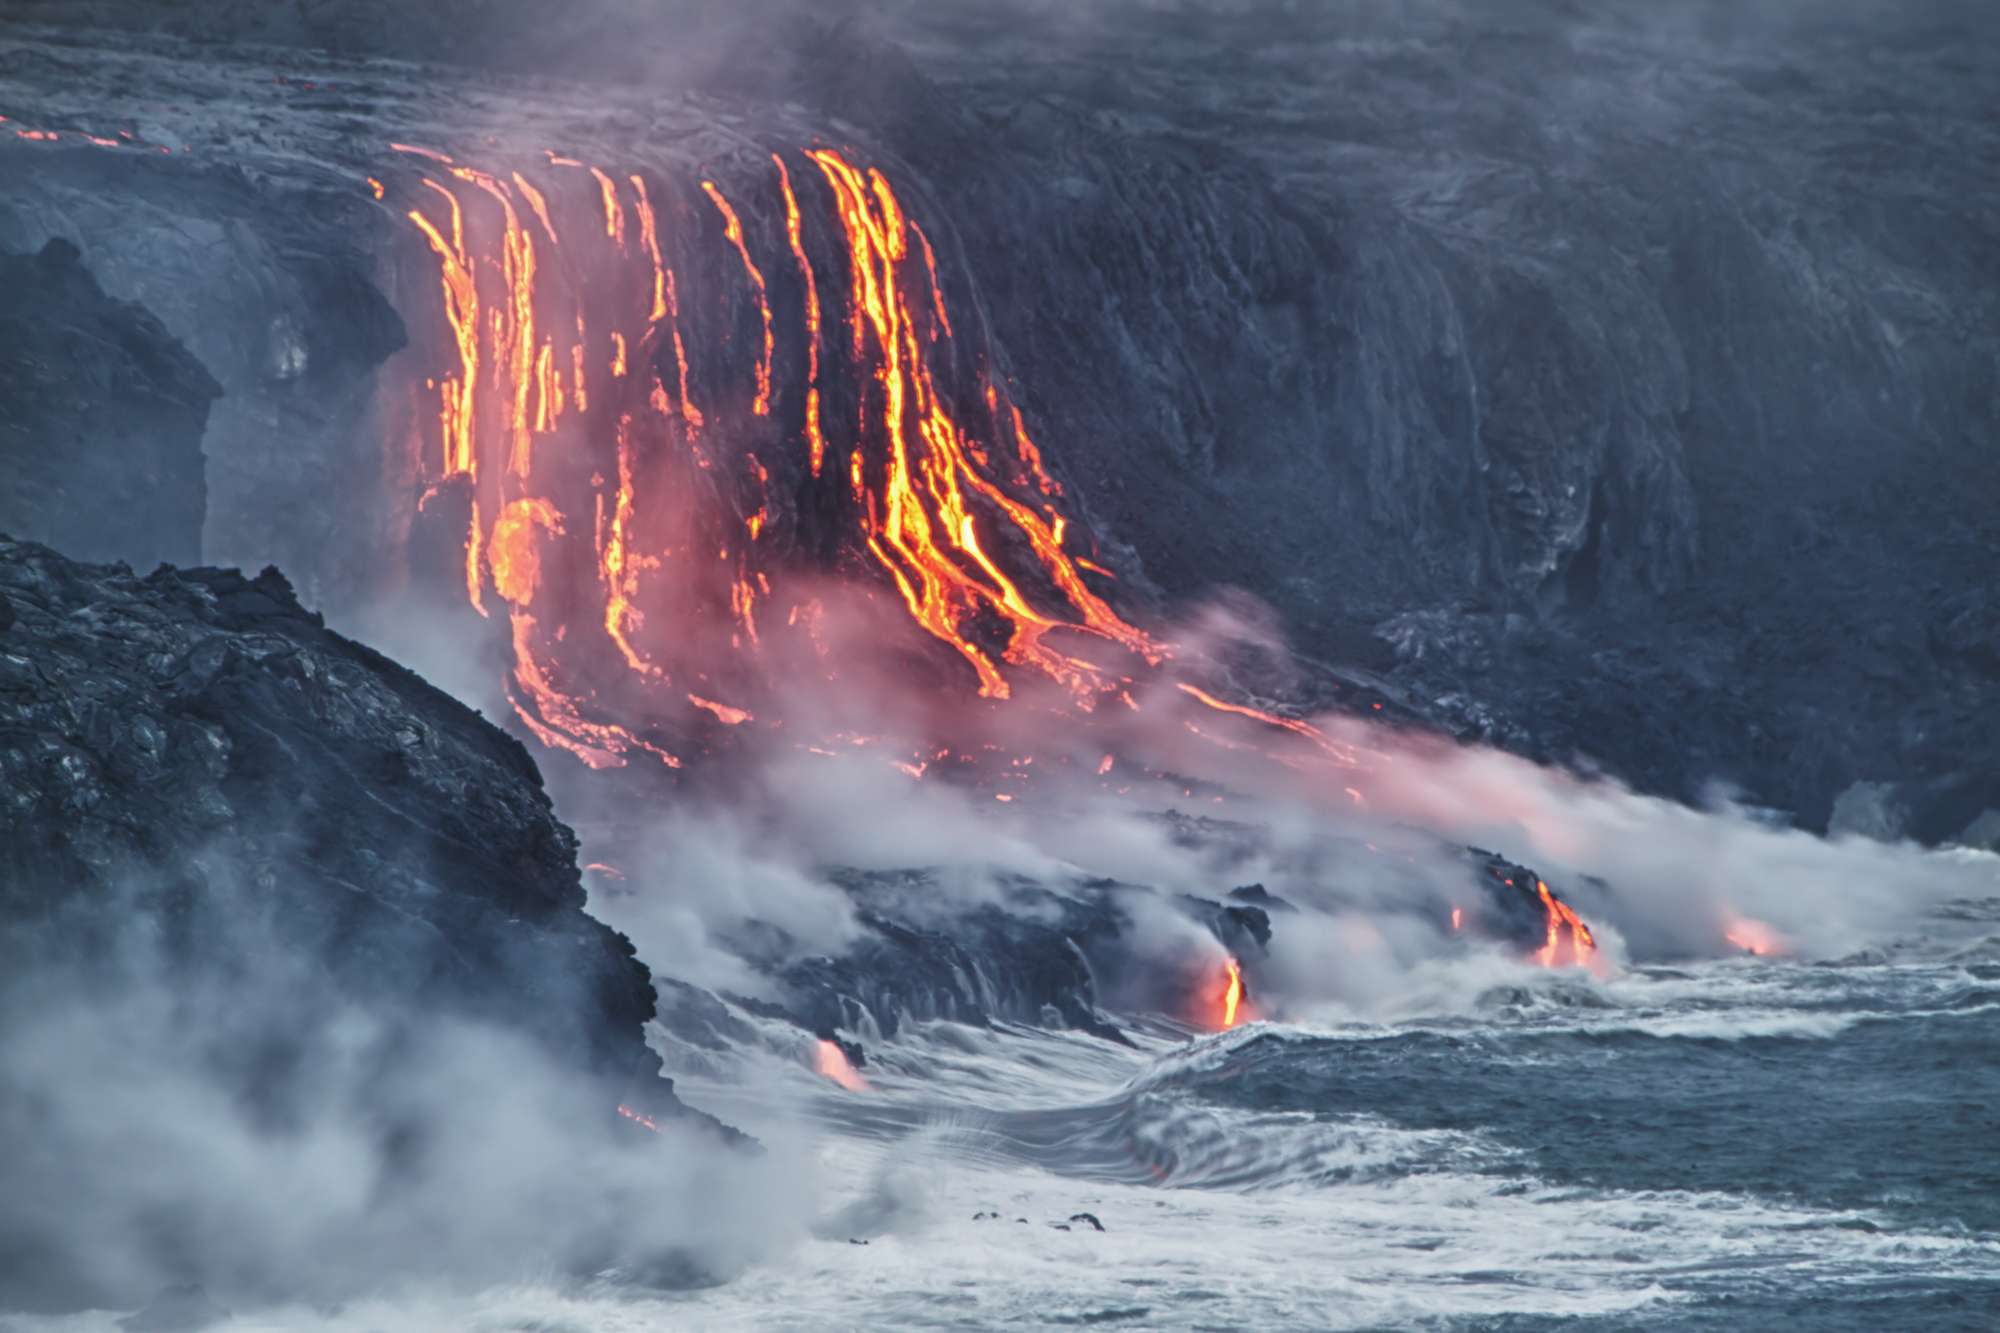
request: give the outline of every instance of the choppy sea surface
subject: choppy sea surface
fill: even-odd
[[[856,1197],[912,1210],[859,1248],[836,1236],[781,1272],[697,1298],[705,1316],[738,1326],[1123,1326],[1209,1328],[1991,1329],[2000,1326],[2000,959],[1956,958],[1819,965],[1750,959],[1628,971],[1605,980],[1542,974],[1484,990],[1466,1013],[1308,1028],[1265,1024],[1127,1053],[1063,1036],[931,1030],[886,1058],[869,1094],[829,1099],[827,1157]],[[1087,1210],[1107,1229],[1068,1221]]]
[[[671,1295],[531,1280],[501,1289],[242,1316],[225,1328],[538,1330],[1106,1327],[1218,1329],[1988,1329],[2000,1327],[2000,952],[1991,941],[1952,951],[1873,952],[1837,965],[1747,958],[1590,975],[1521,969],[1453,1004],[1384,1021],[1326,1016],[1311,1024],[1256,1023],[1219,1035],[1150,1028],[1129,1049],[1075,1034],[929,1023],[874,1049],[864,1091],[846,1092],[794,1062],[680,1068],[687,1099],[801,1154],[820,1174],[824,1213],[808,1237],[722,1285]]]

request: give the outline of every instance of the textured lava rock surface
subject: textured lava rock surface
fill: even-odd
[[[0,937],[10,977],[27,975],[52,930],[109,938],[137,911],[191,949],[247,900],[341,993],[421,1021],[448,1014],[531,1033],[561,1065],[658,1115],[678,1108],[642,1035],[654,1008],[648,974],[624,939],[586,914],[572,833],[555,817],[530,757],[516,741],[403,668],[325,629],[273,570],[251,580],[233,571],[163,569],[141,579],[124,567],[77,564],[38,544],[0,541],[0,809]]]
[[[895,1037],[905,1022],[942,1020],[982,1027],[998,1022],[1071,1029],[1113,1042],[1130,1043],[1110,1014],[1164,1016],[1200,1026],[1214,1024],[1221,949],[1239,961],[1252,999],[1274,936],[1294,924],[1301,908],[1257,885],[1240,886],[1214,899],[1103,879],[1040,881],[1002,874],[970,901],[942,883],[939,871],[847,871],[832,876],[856,905],[857,938],[838,954],[817,954],[773,926],[757,926],[735,944],[771,981],[771,998],[725,997],[744,1011],[782,1021],[841,1045],[851,1061],[866,1065],[866,1041]],[[1530,950],[1546,942],[1547,924],[1535,870],[1474,848],[1443,848],[1444,856],[1464,862],[1462,881],[1447,876],[1408,895],[1408,908],[1444,923],[1455,904],[1471,903],[1474,934]],[[717,1050],[755,1037],[708,992],[672,980],[661,985],[662,1020],[677,1038],[697,1048]],[[1170,815],[1164,817],[1186,848],[1257,847],[1264,835],[1248,826]]]
[[[212,402],[222,390],[200,364],[146,309],[107,297],[68,241],[51,240],[37,255],[0,254],[0,468],[8,478],[0,490],[0,531],[55,544],[85,560],[125,560],[144,568],[160,562],[197,563],[206,498],[202,440]]]

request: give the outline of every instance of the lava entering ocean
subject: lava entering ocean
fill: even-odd
[[[1221,1006],[1221,1027],[1226,1030],[1237,1025],[1244,998],[1244,985],[1240,963],[1233,955],[1225,961],[1225,975]]]
[[[598,770],[642,761],[681,771],[688,758],[761,737],[819,755],[871,744],[915,780],[949,761],[952,772],[1026,781],[1036,756],[1003,754],[977,720],[1008,701],[1120,744],[1106,715],[1138,713],[1145,684],[1171,682],[1162,711],[1188,700],[1208,718],[1167,723],[1219,756],[1236,752],[1331,785],[1365,809],[1359,774],[1384,756],[1316,727],[1163,674],[1174,649],[1116,612],[1099,589],[1115,580],[980,341],[949,313],[936,247],[884,173],[828,146],[776,152],[682,181],[544,150],[536,160],[477,167],[439,150],[395,143],[396,158],[366,182],[421,238],[402,279],[428,298],[414,314],[422,388],[398,403],[420,485],[411,547],[427,583],[455,586],[478,615],[504,621],[509,702],[529,733]],[[809,682],[819,697],[866,696],[867,672],[887,661],[895,688],[933,700],[924,731],[885,737],[791,707]],[[1572,963],[1593,953],[1588,927],[1543,887],[1549,941],[1534,957],[1552,967],[1565,929]],[[1092,749],[1098,784],[1122,792],[1116,755]],[[1237,1021],[1243,982],[1233,963],[1223,1025]],[[1170,778],[1162,763],[1138,763],[1147,779]]]
[[[1570,961],[1573,965],[1588,966],[1596,954],[1596,941],[1591,931],[1571,907],[1553,894],[1545,882],[1537,880],[1535,889],[1546,914],[1547,932],[1545,944],[1536,956],[1543,967],[1556,967],[1558,960],[1558,950],[1564,931],[1568,933]]]

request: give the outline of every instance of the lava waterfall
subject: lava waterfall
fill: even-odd
[[[872,650],[929,657],[928,677],[945,692],[1007,700],[1023,678],[1053,682],[1076,708],[1129,694],[1135,671],[1163,660],[1167,647],[1114,611],[1103,590],[1114,578],[1040,452],[977,327],[956,327],[944,293],[937,248],[884,173],[829,147],[770,154],[742,187],[615,169],[551,151],[522,166],[476,168],[439,151],[399,143],[396,168],[370,181],[423,239],[403,263],[430,266],[435,357],[418,382],[391,390],[422,484],[412,544],[432,581],[454,580],[478,614],[506,619],[512,656],[508,695],[525,727],[595,768],[643,759],[678,769],[689,746],[709,748],[776,707],[779,682],[839,678],[855,630],[825,625],[843,584],[888,607],[864,634]]]

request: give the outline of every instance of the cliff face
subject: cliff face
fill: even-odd
[[[41,546],[0,541],[0,591],[8,608],[0,652],[0,774],[8,799],[0,818],[0,913],[17,932],[62,919],[135,880],[162,913],[202,915],[211,896],[253,885],[279,923],[327,946],[324,967],[343,987],[504,1022],[532,1032],[579,1071],[644,1090],[659,1068],[640,1036],[653,1004],[646,971],[623,939],[585,914],[573,834],[556,819],[532,761],[519,743],[403,668],[325,629],[271,569],[253,580],[223,569],[164,570],[142,579],[120,567],[76,564]]]
[[[222,392],[207,371],[144,308],[107,298],[70,243],[53,239],[35,256],[0,254],[0,441],[0,468],[8,477],[0,492],[0,532],[58,544],[85,560],[125,560],[139,566],[198,563],[205,504],[202,440],[212,401]]]
[[[438,6],[407,26],[375,23],[379,5],[357,0],[256,19],[261,39],[471,63],[406,87],[407,71],[253,51],[241,77],[198,47],[168,47],[174,68],[231,109],[189,163],[57,153],[0,208],[0,233],[26,245],[73,219],[137,282],[261,348],[273,329],[330,327],[285,282],[213,283],[203,255],[232,254],[231,271],[295,273],[302,255],[330,254],[343,291],[374,293],[355,251],[398,245],[354,181],[381,166],[379,140],[423,128],[451,138],[569,95],[552,78],[535,97],[493,96],[494,68],[578,79],[608,103],[633,86],[706,90],[562,127],[612,158],[721,170],[757,146],[857,138],[886,157],[939,245],[940,279],[963,326],[979,325],[1045,451],[1106,543],[1125,607],[1176,607],[1228,586],[1265,598],[1306,653],[1377,680],[1427,722],[1550,760],[1596,763],[1650,789],[1693,798],[1718,779],[1818,827],[1856,781],[1897,789],[1908,832],[1943,838],[2000,800],[1990,762],[2000,705],[1991,629],[2000,540],[1989,498],[2000,484],[1997,141],[1973,49],[1994,31],[1987,7],[1950,0],[1884,8],[1781,3],[1575,6],[1556,1],[1295,4],[1252,0],[1047,5],[580,4],[552,37],[541,8],[511,1]],[[313,590],[341,532],[383,536],[384,457],[363,458],[345,412],[383,342],[329,381],[258,389],[316,428],[277,450],[269,430],[230,433],[229,558],[278,559]],[[5,57],[44,102],[72,75],[62,123],[83,123],[123,95],[76,50]],[[74,14],[219,38],[254,7],[136,6],[108,0]],[[214,248],[189,245],[174,209],[211,191],[231,224]],[[437,295],[382,281],[399,308]],[[125,227],[136,196],[159,226]]]
[[[572,834],[555,817],[527,752],[476,714],[301,610],[282,577],[197,568],[136,577],[123,567],[75,564],[43,546],[0,540],[0,1131],[13,1147],[0,1167],[0,1305],[136,1304],[164,1280],[290,1287],[448,1261],[425,1247],[427,1209],[464,1210],[489,1180],[505,1216],[564,1179],[580,1193],[564,1222],[595,1213],[586,1165],[607,1166],[605,1143],[642,1133],[615,1111],[712,1126],[678,1104],[642,1034],[655,1006],[649,976],[625,939],[586,914]],[[556,1262],[606,1263],[603,1235],[491,1235],[490,1264],[517,1242]],[[306,1196],[279,1205],[287,1226],[265,1234],[257,1221],[281,1179],[311,1179]],[[550,1122],[527,1136],[537,1155],[514,1161],[507,1125],[550,1108]],[[312,1163],[346,1162],[322,1180]]]
[[[1945,837],[2000,795],[1976,754],[1993,743],[2000,682],[1963,649],[2000,573],[2000,531],[1987,498],[2000,485],[1995,137],[1965,39],[1993,31],[1991,15],[1951,2],[1868,12],[1782,4],[1657,6],[1280,4],[1246,1],[1053,12],[1041,7],[890,6],[896,17],[809,48],[771,77],[884,138],[929,174],[1003,349],[1107,528],[1138,549],[1149,575],[1178,599],[1235,584],[1269,600],[1307,651],[1390,676],[1444,727],[1558,761],[1588,758],[1648,787],[1692,798],[1717,779],[1820,825],[1844,785],[1866,777],[1922,785],[1910,830]],[[900,58],[853,59],[873,39]]]
[[[401,322],[376,285],[357,244],[366,207],[360,199],[293,179],[280,159],[253,173],[228,160],[210,160],[199,188],[189,190],[183,162],[151,145],[117,155],[69,137],[53,144],[14,143],[20,157],[0,190],[0,246],[33,252],[54,240],[77,245],[94,280],[114,297],[137,304],[200,365],[205,429],[192,460],[205,463],[205,507],[194,516],[201,543],[172,547],[174,563],[210,562],[256,568],[271,562],[288,571],[314,606],[353,596],[354,585],[326,552],[379,543],[389,517],[378,496],[397,484],[394,462],[369,419],[377,394],[374,372],[406,340]],[[0,80],[49,78],[92,103],[87,77],[70,63],[0,51]],[[69,533],[15,523],[0,530],[48,540],[78,558],[151,560],[112,545],[76,546]],[[73,392],[103,388],[108,359],[71,349],[78,362],[55,367]],[[59,306],[30,302],[10,291],[0,301],[29,325],[56,320],[25,344],[34,347],[60,325]],[[16,122],[36,110],[43,94],[18,91],[8,110]],[[160,503],[171,513],[185,480],[161,476]],[[156,433],[176,429],[177,415],[156,412],[147,428]],[[148,494],[135,488],[126,523],[137,521]],[[121,84],[131,76],[102,72]]]

